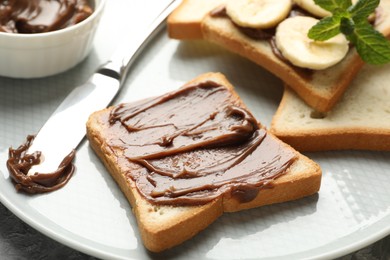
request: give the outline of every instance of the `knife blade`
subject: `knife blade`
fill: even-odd
[[[62,102],[39,131],[34,140],[26,153],[32,153],[36,151],[41,151],[41,159],[39,164],[35,165],[29,170],[28,174],[52,172],[56,170],[61,162],[72,150],[76,149],[78,145],[85,136],[86,122],[90,114],[109,105],[120,90],[132,64],[136,57],[159,30],[162,26],[163,22],[166,18],[181,1],[171,0],[167,5],[153,21],[146,30],[138,35],[134,35],[133,39],[130,45],[126,44],[119,46],[112,56],[110,60],[102,66],[91,76],[87,82],[75,88]]]

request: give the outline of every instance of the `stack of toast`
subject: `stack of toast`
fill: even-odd
[[[226,7],[227,0],[184,0],[168,19],[168,30],[170,37],[182,40],[204,39],[220,45],[255,62],[286,82],[284,96],[269,130],[254,118],[225,76],[220,73],[206,73],[191,80],[178,90],[162,96],[127,104],[121,104],[93,113],[87,123],[87,136],[92,147],[126,196],[133,209],[145,247],[154,252],[160,252],[178,245],[194,236],[209,225],[225,212],[233,212],[297,199],[317,193],[321,184],[321,169],[319,165],[299,152],[335,149],[353,149],[390,150],[390,107],[387,101],[390,94],[388,66],[376,67],[364,65],[353,46],[343,44],[344,51],[343,58],[334,64],[322,69],[303,68],[281,58],[275,51],[273,37],[265,39],[254,39],[243,32],[245,25],[237,25],[228,17],[236,15]],[[390,0],[382,0],[374,24],[377,29],[386,35],[390,33]],[[251,151],[249,152],[231,153],[240,167],[226,166],[232,160],[220,161],[216,159],[225,151]],[[275,170],[286,154],[289,158],[275,174],[265,180],[254,180],[255,174],[266,175]],[[203,104],[199,97],[213,98],[216,93],[225,93],[227,97],[222,108],[218,99]],[[267,156],[257,152],[258,147],[275,153],[270,162],[264,161],[264,165],[250,164],[246,161],[263,162]],[[247,149],[245,145],[260,133],[261,137],[255,148]],[[202,183],[202,189],[191,185],[214,174],[215,178],[209,183]],[[229,133],[218,145],[219,136],[213,135],[224,130],[226,126]],[[192,97],[189,93],[212,89],[210,94]],[[215,124],[221,113],[225,115],[222,126]],[[236,176],[220,185],[219,177]],[[240,121],[243,125],[226,125],[229,120]],[[195,124],[191,120],[201,116],[206,117]],[[266,34],[276,34],[274,29],[266,29]],[[202,200],[209,193],[213,194],[212,199]],[[184,111],[191,111],[191,115],[180,115]],[[279,3],[293,3],[288,0]],[[204,113],[205,108],[212,112]],[[184,121],[178,124],[178,118]]]
[[[269,131],[301,151],[315,151],[351,149],[390,150],[390,132],[389,95],[390,87],[386,83],[390,78],[386,72],[390,67],[375,67],[364,64],[354,47],[350,47],[344,58],[336,64],[327,68],[318,70],[309,70],[292,64],[288,61],[282,59],[273,51],[272,42],[268,39],[255,39],[246,35],[233,19],[226,15],[213,15],[218,9],[225,8],[230,0],[184,0],[181,4],[168,19],[168,31],[171,38],[182,40],[204,39],[221,46],[250,60],[268,70],[285,82],[285,92],[280,106],[275,115]],[[387,37],[390,35],[390,0],[381,0],[375,14],[376,19],[372,22],[375,29]],[[306,4],[314,1],[294,0],[292,10],[296,6],[305,8],[310,11],[309,15],[321,18],[319,14],[311,10],[313,6],[306,8]]]

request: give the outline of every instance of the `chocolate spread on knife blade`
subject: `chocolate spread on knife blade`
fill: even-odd
[[[110,137],[107,143],[111,150],[119,153],[118,165],[136,164],[138,168],[131,167],[124,175],[134,181],[140,193],[151,202],[156,204],[197,205],[206,203],[220,196],[232,196],[242,201],[250,201],[256,197],[259,190],[284,173],[295,159],[295,154],[267,135],[266,131],[258,126],[257,122],[250,112],[242,107],[227,88],[210,81],[184,88],[160,97],[134,103],[117,105],[108,116],[101,119],[109,123],[107,133]]]
[[[39,33],[53,31],[68,27],[82,21],[92,14],[93,10],[88,0],[0,0],[0,32],[19,33]]]
[[[26,152],[33,142],[34,136],[28,136],[25,144],[23,144],[16,149],[9,148],[9,158],[7,161],[7,166],[11,178],[14,183],[15,187],[18,191],[21,190],[31,194],[40,193],[44,193],[56,190],[64,186],[69,180],[74,172],[75,168],[72,162],[75,156],[75,152],[74,150],[64,158],[56,171],[51,173],[36,173],[32,175],[27,174],[31,167],[40,163],[41,156],[41,152],[35,152],[31,154],[27,154]]]

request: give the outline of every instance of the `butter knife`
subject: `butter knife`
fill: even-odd
[[[86,122],[90,114],[100,109],[107,107],[120,90],[131,66],[137,55],[153,37],[158,31],[163,22],[166,18],[181,1],[171,0],[167,5],[155,19],[149,27],[139,35],[135,35],[130,45],[126,44],[118,47],[109,61],[98,69],[89,79],[86,83],[75,88],[65,99],[59,106],[39,131],[34,140],[26,153],[32,153],[36,151],[41,151],[41,160],[39,164],[34,166],[30,169],[28,174],[53,172],[57,169],[61,162],[72,150],[76,149],[78,145],[85,136]]]

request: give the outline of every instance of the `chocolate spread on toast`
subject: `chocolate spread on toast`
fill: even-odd
[[[109,127],[103,130],[110,137],[107,141],[108,148],[118,155],[118,164],[129,170],[125,173],[126,177],[134,181],[140,193],[151,203],[177,205],[197,205],[204,204],[220,196],[231,196],[243,202],[250,201],[256,197],[260,189],[265,187],[276,178],[286,173],[287,169],[295,159],[295,153],[270,137],[258,123],[251,113],[242,107],[229,89],[208,80],[202,83],[186,87],[162,96],[133,103],[121,104],[113,108],[110,115],[105,115],[101,120],[107,122]]]

